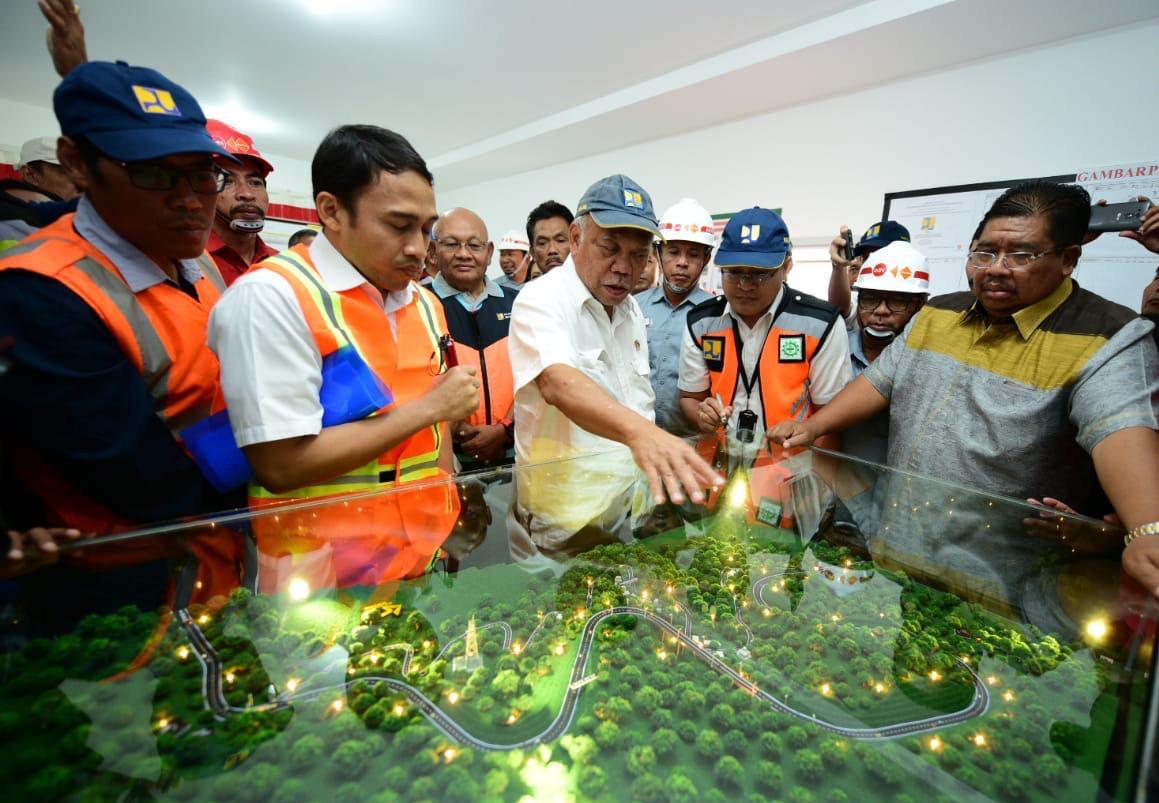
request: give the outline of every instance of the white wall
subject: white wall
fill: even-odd
[[[730,212],[750,205],[781,206],[796,243],[827,241],[843,222],[858,230],[879,218],[885,192],[1073,172],[1085,166],[1126,162],[1159,157],[1159,105],[1154,102],[1154,78],[1159,72],[1159,22],[1102,33],[858,92],[468,187],[438,192],[439,209],[464,205],[482,214],[494,239],[508,228],[521,228],[530,209],[550,196],[573,208],[587,184],[615,171],[627,173],[649,190],[659,211],[683,196],[694,196],[713,212]]]

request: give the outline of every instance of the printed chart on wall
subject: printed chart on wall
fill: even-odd
[[[890,193],[885,196],[883,219],[897,220],[910,230],[913,244],[928,257],[931,276],[931,295],[968,290],[964,267],[970,239],[984,214],[1003,191],[1024,179],[974,184]],[[1074,277],[1083,287],[1133,309],[1138,309],[1143,288],[1152,278],[1159,258],[1133,241],[1109,232],[1086,246]],[[1129,202],[1141,194],[1159,202],[1159,160],[1120,165],[1084,167],[1070,174],[1042,177],[1046,180],[1081,184],[1091,195],[1092,201],[1105,200],[1109,203]]]

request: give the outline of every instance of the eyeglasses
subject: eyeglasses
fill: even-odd
[[[1027,269],[1033,262],[1048,254],[1057,253],[1064,249],[1054,248],[1037,253],[1025,252],[1015,252],[999,254],[985,251],[972,251],[967,256],[967,263],[973,267],[980,268],[994,267],[1004,260],[1007,267],[1012,270]]]
[[[899,298],[895,296],[889,296],[863,291],[859,291],[857,302],[859,310],[866,312],[874,310],[884,301],[888,310],[893,313],[899,313],[907,310],[914,300],[910,298]]]
[[[217,167],[191,170],[182,170],[148,162],[131,162],[115,161],[126,173],[132,186],[142,189],[156,191],[168,191],[175,187],[180,179],[184,177],[196,194],[218,194],[223,190],[227,176],[226,172]]]
[[[486,243],[476,240],[470,240],[465,242],[450,239],[437,241],[438,247],[454,253],[458,251],[461,247],[466,247],[471,254],[478,255],[482,253],[486,247]]]
[[[766,271],[756,272],[722,269],[721,274],[724,280],[737,284],[744,282],[750,283],[756,286],[762,285],[775,276],[781,268],[778,268]]]

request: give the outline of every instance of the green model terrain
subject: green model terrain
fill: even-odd
[[[126,611],[88,619],[69,637],[33,640],[3,657],[0,693],[0,743],[13,800],[434,801],[592,800],[596,801],[1095,800],[1099,776],[1122,734],[1121,687],[1118,657],[1050,636],[871,564],[855,551],[722,515],[692,536],[680,528],[630,545],[597,546],[557,573],[500,565],[404,583],[385,597],[379,588],[316,592],[306,600],[235,592],[222,608],[172,615]]]

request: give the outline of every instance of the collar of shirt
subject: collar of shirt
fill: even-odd
[[[447,299],[455,295],[466,309],[473,312],[479,308],[488,296],[503,298],[503,291],[495,281],[485,277],[484,290],[476,297],[465,291],[460,291],[455,288],[439,273],[431,283],[431,289],[437,294],[440,299]]]
[[[770,325],[784,298],[786,288],[784,283],[773,300],[766,312],[759,318],[754,326],[750,328],[740,317],[732,313],[731,304],[726,303],[725,313],[733,317],[741,329],[742,334],[746,334],[761,327],[767,321]]]
[[[862,331],[859,326],[848,332],[850,356],[856,373],[859,373],[869,366],[869,361],[865,355],[862,338]]]
[[[1069,277],[1065,277],[1057,288],[1041,300],[1012,314],[1011,318],[1023,340],[1028,340],[1042,323],[1069,298],[1077,284]],[[986,321],[987,316],[979,301],[976,300],[962,316],[961,322],[976,318]]]
[[[216,255],[227,252],[237,256],[240,261],[242,257],[215,231],[211,231],[206,250],[211,254]],[[262,240],[260,236],[256,236],[254,256],[252,264],[256,264],[278,253],[278,249],[271,247]]]
[[[674,307],[665,295],[662,278],[661,283],[638,296],[639,302],[642,307],[646,304],[663,304],[673,309],[678,309],[687,304],[695,305],[711,298],[713,296],[696,286]]]
[[[174,283],[155,262],[110,227],[99,214],[86,195],[81,197],[73,223],[75,230],[105,255],[116,267],[131,290],[136,294],[164,282]],[[195,260],[173,260],[184,279],[191,285],[195,285],[202,277],[202,269]]]
[[[362,287],[389,313],[405,307],[412,301],[415,290],[415,283],[410,281],[404,290],[390,292],[384,295],[379,289],[375,287],[335,248],[326,235],[322,233],[314,239],[309,248],[310,256],[324,284],[335,292],[342,292]]]

